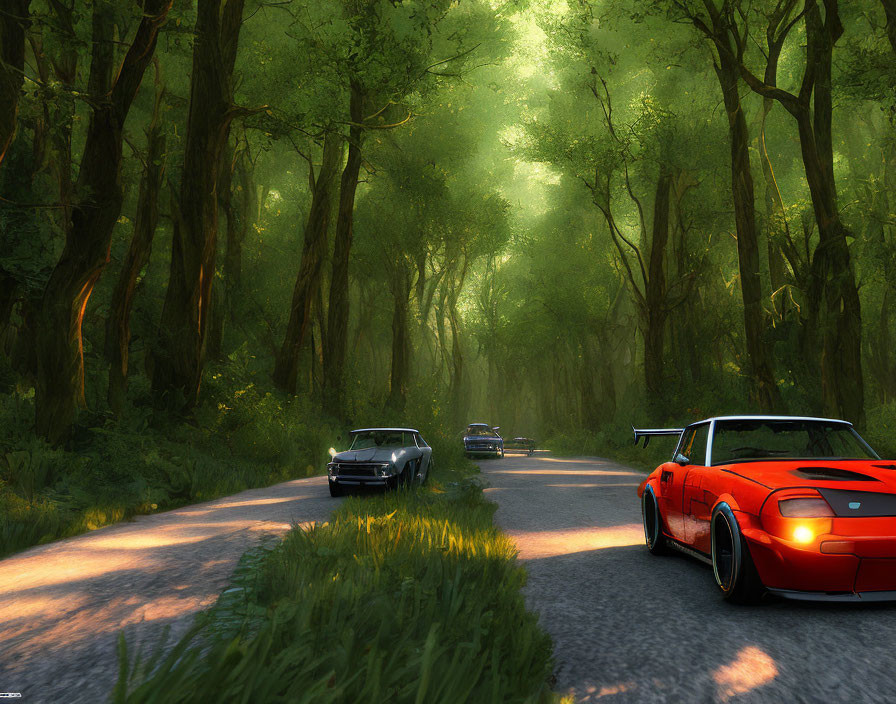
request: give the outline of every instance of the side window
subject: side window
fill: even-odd
[[[690,460],[692,464],[701,466],[705,464],[709,430],[709,424],[703,424],[693,429],[689,443],[683,453]]]
[[[695,428],[686,428],[681,437],[681,439],[673,457],[679,453],[690,459],[690,455],[688,454],[688,450],[693,442],[695,432]]]
[[[417,434],[415,436],[417,443],[418,447],[423,448],[428,447],[427,443],[424,440],[421,435]]]

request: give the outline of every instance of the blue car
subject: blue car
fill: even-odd
[[[470,423],[467,428],[464,435],[464,447],[466,456],[489,455],[499,459],[504,457],[504,440],[498,433],[499,427],[492,427],[484,423]]]

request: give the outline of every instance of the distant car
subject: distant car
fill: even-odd
[[[513,441],[514,445],[525,451],[529,457],[534,454],[536,442],[533,439],[525,437],[516,437]]]
[[[787,416],[731,416],[707,419],[680,429],[635,430],[635,442],[657,435],[677,436],[677,444],[671,460],[657,467],[639,487],[647,549],[657,555],[670,546],[710,564],[724,599],[741,603],[753,603],[766,592],[793,599],[866,602],[896,599],[896,463],[882,460],[847,421]]]
[[[465,454],[469,456],[478,455],[492,455],[499,459],[504,457],[504,440],[498,433],[499,427],[492,427],[484,423],[470,423],[467,428],[464,435],[464,444]]]
[[[366,486],[393,488],[425,484],[433,468],[432,450],[417,430],[405,428],[365,428],[351,431],[352,442],[349,450],[335,454],[327,465],[330,495],[335,497],[343,495],[347,488]]]

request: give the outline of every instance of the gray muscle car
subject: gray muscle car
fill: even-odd
[[[335,454],[327,468],[331,496],[342,496],[347,489],[362,486],[373,486],[387,488],[421,485],[425,483],[432,469],[432,450],[423,439],[417,430],[405,428],[368,428],[351,431],[352,443],[349,450]]]
[[[466,456],[489,455],[499,459],[504,457],[504,440],[498,433],[499,427],[492,427],[484,423],[472,423],[467,426],[464,436],[464,448]]]

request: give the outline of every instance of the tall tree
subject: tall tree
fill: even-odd
[[[733,20],[736,0],[724,0],[720,8],[713,1],[703,2],[704,14],[684,0],[673,0],[673,5],[699,29],[710,43],[722,47],[713,53],[713,64],[722,93],[728,121],[731,162],[731,179],[737,237],[739,267],[748,368],[752,401],[761,410],[767,412],[781,408],[781,400],[775,377],[772,349],[765,340],[763,333],[767,325],[760,271],[760,255],[755,210],[755,197],[749,150],[749,135],[740,93],[740,68],[746,48],[747,38]]]
[[[324,406],[329,413],[337,415],[343,411],[343,372],[346,352],[349,312],[349,265],[353,234],[354,204],[362,160],[363,116],[364,95],[362,86],[353,80],[351,87],[349,143],[347,160],[341,176],[332,268],[330,283],[327,323],[327,333],[324,343],[323,394]]]
[[[312,314],[312,306],[319,288],[321,270],[326,251],[327,235],[332,209],[332,198],[339,164],[343,152],[342,137],[333,131],[327,131],[323,140],[321,164],[315,175],[313,165],[309,164],[309,184],[312,195],[312,202],[305,228],[300,265],[293,293],[286,333],[276,358],[273,379],[277,386],[288,393],[296,393],[297,378],[301,351]]]
[[[796,121],[805,173],[820,241],[812,256],[813,289],[807,297],[820,303],[819,327],[821,334],[821,393],[824,412],[863,424],[865,417],[861,351],[862,328],[860,299],[848,241],[851,234],[841,217],[835,176],[832,131],[833,96],[832,68],[834,47],[843,33],[838,0],[806,0],[801,12],[797,13],[797,0],[778,0],[775,11],[785,17],[779,37],[782,44],[799,19],[803,21],[806,37],[806,56],[798,93],[794,94],[777,86],[777,71],[768,71],[761,80],[736,56],[744,81],[758,94],[778,101]]]
[[[190,102],[185,145],[184,164],[179,196],[174,207],[174,226],[169,281],[163,307],[158,341],[153,352],[153,388],[156,392],[176,395],[168,401],[190,407],[197,403],[205,359],[205,347],[215,270],[218,223],[217,189],[221,156],[227,142],[229,127],[233,119],[247,111],[233,106],[233,74],[242,20],[244,0],[199,0],[193,54]]]
[[[109,365],[109,373],[107,399],[113,412],[121,414],[126,396],[131,332],[130,322],[132,306],[137,282],[141,272],[148,263],[159,218],[159,196],[162,191],[165,171],[166,136],[162,116],[165,91],[158,60],[156,60],[156,92],[151,118],[146,130],[146,148],[140,180],[133,234],[114,289],[106,324],[105,354]]]
[[[37,331],[37,377],[35,403],[37,432],[54,443],[62,442],[67,436],[79,406],[84,406],[84,375],[81,325],[88,300],[109,258],[112,232],[120,213],[123,198],[121,180],[123,126],[146,69],[153,56],[159,29],[166,19],[173,0],[145,0],[142,18],[120,66],[115,70],[114,4],[98,1],[93,6],[91,63],[88,89],[92,106],[76,187],[77,201],[72,207],[70,226],[67,230],[65,246],[44,291]]]
[[[0,13],[0,166],[16,130],[16,120],[19,98],[24,80],[25,36],[29,23],[29,9],[31,0],[9,0]]]

